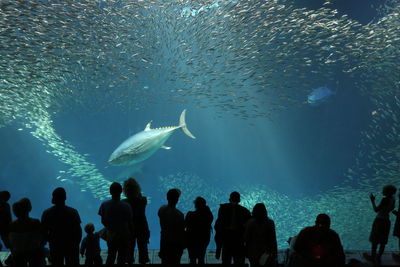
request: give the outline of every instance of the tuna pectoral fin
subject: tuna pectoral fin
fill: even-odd
[[[161,148],[168,150],[169,150],[173,147],[163,146],[165,145],[161,146]]]
[[[183,110],[180,116],[179,127],[181,127],[184,133],[188,136],[194,139],[196,138],[196,137],[192,135],[192,133],[188,130],[185,120],[186,109],[184,110]]]

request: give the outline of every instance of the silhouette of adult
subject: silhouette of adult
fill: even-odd
[[[134,264],[134,253],[136,242],[138,246],[139,262],[141,264],[145,264],[149,262],[148,251],[148,244],[150,236],[150,233],[146,216],[145,211],[146,211],[147,199],[144,195],[142,197],[141,188],[138,182],[134,178],[130,178],[123,182],[123,190],[126,197],[127,198],[123,200],[130,205],[132,212],[133,216],[133,220],[132,222],[134,231],[132,238],[129,242],[129,247],[127,260],[128,264]]]
[[[10,206],[8,202],[11,196],[9,192],[7,191],[1,191],[0,194],[0,236],[3,243],[6,248],[9,248],[8,239],[8,227],[12,220],[11,215],[11,211]]]
[[[82,236],[82,230],[80,225],[81,221],[79,214],[77,210],[65,204],[66,198],[66,192],[64,188],[58,187],[52,192],[52,202],[54,205],[43,212],[41,219],[46,234],[46,238],[49,243],[50,255],[53,266],[64,266],[64,259],[67,266],[75,266],[79,264],[79,246]]]
[[[313,226],[307,227],[300,231],[296,239],[294,246],[297,256],[296,266],[303,267],[340,267],[345,265],[345,254],[338,234],[334,230],[330,229],[330,217],[326,214],[319,214],[316,218],[315,225]]]
[[[396,217],[393,233],[393,237],[394,236],[398,238],[399,246],[399,253],[400,251],[400,191],[398,197],[399,195],[398,209],[397,211],[393,211],[393,213]],[[400,253],[393,255],[399,259],[400,259]]]
[[[249,219],[245,225],[244,237],[247,254],[247,256],[249,259],[251,267],[266,266],[275,266],[277,263],[277,242],[276,237],[275,226],[274,221],[269,218],[267,212],[265,205],[262,203],[257,203],[253,208],[252,214],[252,218]],[[260,265],[260,259],[263,254],[268,255],[268,259],[264,265]]]
[[[210,241],[211,230],[212,228],[213,215],[210,209],[206,204],[206,200],[201,197],[197,197],[194,201],[195,211],[189,211],[186,215],[185,219],[186,235],[186,243],[188,250],[190,262],[192,264],[205,264],[205,256],[207,247]]]
[[[106,238],[108,249],[108,255],[105,263],[109,265],[113,265],[117,256],[117,264],[125,264],[127,256],[129,241],[132,235],[133,230],[132,227],[132,212],[129,204],[121,200],[122,187],[119,183],[113,182],[110,187],[111,200],[104,201],[101,205],[98,213],[101,217],[101,221],[106,229]]]
[[[85,238],[83,238],[81,245],[80,252],[82,256],[85,255],[85,265],[88,266],[92,266],[93,264],[97,266],[102,264],[102,259],[100,253],[101,252],[100,245],[100,240],[99,233],[93,231],[96,229],[92,223],[87,223],[89,224],[85,225],[84,229],[87,234]]]
[[[237,191],[230,193],[229,203],[221,204],[218,212],[218,216],[214,227],[216,232],[215,239],[217,246],[217,251],[216,257],[219,258],[218,251],[222,251],[222,265],[230,265],[233,259],[233,264],[244,264],[245,258],[244,237],[244,225],[251,216],[250,211],[246,208],[240,205],[240,195]]]
[[[29,213],[32,208],[30,200],[27,198],[23,198],[13,204],[13,213],[18,218],[9,224],[9,242],[12,255],[12,265],[18,267],[24,267],[29,265],[31,267],[44,266],[44,253],[43,255],[45,241],[43,227],[38,219],[29,218]]]
[[[167,198],[168,204],[161,206],[158,212],[160,223],[161,230],[160,245],[160,249],[159,256],[163,265],[170,266],[174,266],[180,264],[180,262],[184,247],[184,217],[183,213],[176,208],[181,193],[179,189],[170,189],[167,193]]]
[[[377,214],[373,222],[373,223],[369,239],[372,245],[371,248],[371,254],[364,253],[364,257],[368,260],[379,263],[384,252],[386,244],[387,244],[390,230],[390,213],[394,210],[395,206],[395,200],[394,196],[397,190],[396,186],[390,185],[385,185],[382,190],[383,197],[379,205],[377,207],[375,202],[376,196],[370,193],[370,198],[373,209]],[[379,248],[378,255],[376,252],[379,244]]]

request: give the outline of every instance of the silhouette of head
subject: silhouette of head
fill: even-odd
[[[196,198],[194,202],[195,208],[198,209],[206,207],[206,200],[203,198],[199,196],[199,197]]]
[[[257,219],[258,220],[262,220],[266,218],[267,218],[267,211],[265,205],[262,203],[257,203],[253,208],[252,213],[253,217]]]
[[[169,204],[177,204],[178,201],[180,196],[181,192],[179,189],[173,188],[175,189],[170,189],[167,193],[167,200]]]
[[[141,197],[141,188],[139,184],[135,179],[131,177],[124,181],[123,186],[123,191],[126,197]]]
[[[240,198],[240,194],[237,192],[235,191],[231,193],[230,196],[229,201],[232,203],[237,204],[239,203],[241,199]]]
[[[326,214],[319,214],[316,218],[315,225],[319,227],[326,228],[330,229],[330,222],[331,224],[330,217]]]
[[[65,203],[66,197],[66,192],[64,188],[60,187],[59,187],[55,189],[52,194],[52,203],[55,204],[61,204]]]
[[[91,223],[89,223],[85,225],[84,230],[87,234],[92,234],[94,232],[95,228],[93,224]]]
[[[111,196],[115,197],[119,197],[120,196],[122,192],[122,188],[121,184],[117,183],[118,182],[113,182],[110,186],[110,192]]]
[[[0,191],[0,201],[6,202],[10,199],[11,195],[10,195],[9,191]]]
[[[32,206],[30,200],[27,198],[22,198],[22,199],[14,203],[12,207],[14,215],[19,219],[28,217],[29,213],[32,209]]]
[[[396,193],[397,189],[394,185],[388,184],[390,185],[385,185],[383,188],[382,193],[383,195],[388,197],[392,196]]]

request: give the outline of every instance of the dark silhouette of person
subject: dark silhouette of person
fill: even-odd
[[[129,245],[127,259],[128,264],[134,264],[134,253],[136,242],[138,247],[139,261],[140,264],[145,264],[149,262],[148,251],[148,244],[150,236],[150,232],[145,212],[146,212],[147,200],[146,196],[142,196],[141,188],[138,182],[134,178],[130,178],[123,182],[123,190],[126,197],[127,198],[123,200],[130,205],[133,214],[132,221],[134,232],[131,240],[129,240]]]
[[[41,221],[44,227],[47,241],[49,242],[50,256],[53,266],[64,266],[64,261],[67,266],[77,266],[79,263],[79,246],[82,236],[82,230],[80,225],[81,221],[79,214],[77,210],[65,204],[66,198],[66,192],[64,188],[58,187],[52,192],[52,202],[54,205],[43,212],[41,219]]]
[[[285,257],[284,266],[287,267],[296,267],[297,265],[297,257],[296,252],[294,248],[294,245],[296,241],[297,237],[297,235],[294,236],[290,237],[289,237],[287,241],[289,247],[285,252]]]
[[[385,249],[386,243],[387,245],[390,229],[390,213],[394,210],[395,206],[395,200],[394,196],[397,190],[395,186],[391,185],[385,185],[382,190],[383,197],[379,205],[377,207],[375,201],[376,197],[371,192],[370,198],[373,209],[377,214],[373,222],[373,223],[369,239],[372,245],[371,248],[371,254],[365,253],[363,254],[366,259],[373,262],[380,263],[381,259]],[[379,250],[377,255],[377,250],[379,244]]]
[[[23,198],[13,204],[13,213],[18,218],[9,224],[9,243],[12,256],[12,265],[18,267],[24,267],[29,265],[31,267],[44,266],[45,263],[44,258],[44,245],[45,243],[44,230],[39,220],[28,217],[32,208],[31,201],[27,198]]]
[[[244,238],[247,255],[248,256],[251,267],[266,266],[276,266],[277,262],[277,255],[278,255],[276,234],[274,221],[269,218],[267,212],[265,205],[262,203],[258,203],[253,207],[252,216],[246,223],[245,226]],[[260,257],[265,253],[268,255],[268,259],[264,265],[260,265]]]
[[[237,192],[232,192],[229,199],[229,203],[221,204],[218,212],[218,216],[214,227],[216,232],[215,237],[217,248],[216,258],[219,258],[219,251],[222,251],[222,264],[227,265],[231,264],[233,258],[233,263],[243,265],[245,260],[244,233],[244,226],[245,224],[251,216],[250,211],[246,208],[240,205],[240,194]]]
[[[102,264],[102,259],[100,253],[101,252],[100,245],[100,239],[99,234],[94,232],[95,228],[93,224],[89,223],[85,225],[84,229],[87,234],[85,238],[84,237],[81,243],[80,254],[83,256],[81,257],[85,256],[85,265],[88,266],[96,265],[97,266]]]
[[[399,195],[398,209],[397,211],[395,210],[391,212],[396,216],[396,218],[393,232],[393,236],[394,236],[398,238],[398,242],[399,250],[400,252],[400,191],[398,197]],[[400,253],[396,254],[397,253],[393,253],[393,256],[398,260],[400,260]]]
[[[113,182],[110,187],[111,200],[104,201],[101,205],[98,213],[101,217],[101,221],[106,229],[106,235],[108,250],[108,255],[105,264],[110,265],[114,264],[116,257],[117,259],[117,264],[121,265],[126,263],[128,250],[129,240],[131,237],[133,232],[132,225],[132,212],[129,204],[121,200],[122,187],[119,183]]]
[[[205,264],[205,256],[207,247],[210,241],[211,230],[212,230],[213,215],[210,209],[206,204],[206,200],[201,197],[197,197],[194,201],[195,211],[189,211],[186,215],[185,219],[186,237],[186,243],[188,250],[190,262],[192,264]]]
[[[313,226],[307,227],[300,231],[297,237],[294,245],[294,249],[297,255],[296,266],[303,267],[340,267],[345,265],[345,256],[339,235],[334,230],[330,229],[330,225],[331,221],[329,216],[326,214],[319,214],[316,218],[315,225]]]
[[[170,189],[167,193],[167,198],[168,204],[161,206],[158,212],[160,223],[161,230],[160,243],[160,249],[159,256],[161,260],[162,265],[169,266],[175,266],[180,264],[180,262],[184,247],[184,234],[185,236],[184,227],[184,216],[182,212],[176,208],[181,193],[179,189]]]
[[[7,191],[1,191],[0,194],[0,236],[3,243],[6,248],[9,248],[8,239],[8,227],[12,220],[11,215],[11,211],[10,206],[8,202],[11,196],[9,192]]]

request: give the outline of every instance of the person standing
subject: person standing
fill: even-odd
[[[64,259],[67,266],[75,266],[79,265],[79,246],[82,236],[82,230],[80,225],[81,221],[79,214],[77,210],[65,204],[66,198],[66,192],[64,188],[58,187],[52,192],[52,200],[53,206],[43,212],[41,219],[42,224],[45,230],[47,242],[49,242],[50,254],[53,266],[64,266]]]
[[[12,220],[11,215],[11,211],[10,206],[8,202],[11,196],[9,192],[7,191],[0,191],[0,237],[3,243],[6,248],[9,248],[8,241],[8,227]]]
[[[218,212],[218,216],[214,227],[216,232],[215,239],[217,246],[217,251],[221,249],[222,251],[222,265],[229,265],[233,262],[235,264],[244,264],[245,260],[244,233],[244,225],[251,216],[250,211],[246,208],[240,205],[240,195],[237,191],[230,193],[229,203],[221,204]],[[217,252],[216,257],[219,256]]]
[[[205,257],[207,246],[209,245],[211,232],[212,227],[213,215],[210,209],[206,204],[206,200],[201,197],[197,197],[194,202],[195,207],[195,211],[189,211],[185,217],[186,237],[186,242],[188,250],[190,262],[192,264],[196,264],[205,265]]]
[[[400,191],[398,195],[399,196],[398,209],[397,211],[393,211],[393,213],[396,217],[393,233],[393,236],[397,237],[398,239],[399,253],[394,255],[397,259],[398,261],[400,258]]]
[[[145,264],[149,262],[148,251],[148,244],[150,236],[150,233],[146,216],[145,211],[146,213],[147,199],[144,195],[142,197],[141,188],[138,182],[134,178],[130,178],[124,181],[123,190],[126,197],[123,201],[127,202],[130,206],[132,211],[133,216],[132,220],[134,232],[132,238],[129,242],[129,247],[127,259],[128,264],[134,264],[134,252],[136,243],[137,243],[139,255],[139,264]]]
[[[12,256],[12,266],[21,267],[25,267],[29,265],[31,267],[45,266],[44,253],[44,243],[45,243],[43,227],[38,219],[29,218],[29,214],[32,208],[31,201],[27,198],[23,198],[13,204],[13,213],[18,218],[9,224],[9,238],[10,249]]]
[[[249,259],[251,267],[256,267],[261,266],[259,263],[261,258],[264,253],[268,258],[267,262],[263,266],[277,266],[277,243],[275,227],[274,221],[269,218],[267,212],[265,205],[262,203],[257,203],[254,207],[252,213],[252,218],[248,220],[245,226],[245,230],[244,237],[247,256]]]
[[[103,202],[100,207],[98,213],[101,217],[101,221],[106,230],[106,238],[108,249],[108,255],[106,261],[106,265],[113,265],[117,256],[117,264],[120,265],[126,264],[129,241],[133,233],[132,224],[132,213],[129,204],[121,200],[122,187],[119,183],[113,182],[110,186],[111,199]]]
[[[100,244],[100,240],[99,233],[93,231],[96,229],[92,223],[87,223],[89,224],[85,225],[84,229],[87,234],[87,235],[82,241],[81,245],[80,252],[82,256],[85,256],[85,264],[86,266],[90,266],[94,265],[97,266],[102,265],[102,259],[100,253],[101,253]]]
[[[387,245],[390,229],[390,223],[391,225],[389,214],[394,210],[395,206],[395,200],[394,196],[397,190],[396,186],[390,185],[385,185],[382,190],[383,197],[378,207],[375,202],[376,197],[371,192],[370,198],[373,209],[377,214],[373,222],[373,223],[369,239],[371,243],[371,254],[365,253],[363,254],[366,259],[373,262],[380,263],[381,259],[385,249],[386,243]],[[378,245],[379,245],[378,255],[377,253]]]
[[[162,265],[167,266],[175,266],[180,264],[180,262],[184,247],[184,216],[182,212],[176,208],[181,192],[179,189],[170,189],[167,193],[167,198],[168,204],[163,206],[159,208],[158,214],[160,222],[161,233],[160,242],[160,249],[159,256],[161,260]]]

